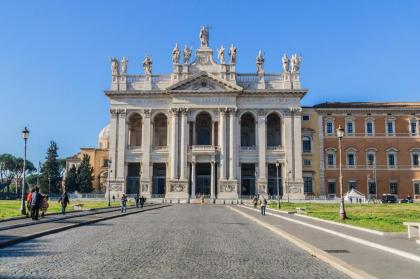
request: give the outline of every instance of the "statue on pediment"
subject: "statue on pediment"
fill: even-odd
[[[121,74],[125,75],[126,74],[127,74],[128,63],[128,59],[125,57],[123,57],[121,63]]]
[[[148,56],[146,56],[143,62],[143,66],[144,72],[146,75],[151,75],[152,73],[152,63],[153,63],[151,58]]]
[[[295,55],[292,55],[291,60],[291,72],[294,73],[299,73],[301,60],[301,56],[298,56],[297,54],[293,54]]]
[[[236,64],[236,55],[237,51],[236,47],[232,44],[231,44],[229,52],[230,58],[230,64]]]
[[[201,45],[201,47],[208,47],[209,37],[209,31],[207,27],[202,26],[200,30],[199,36]]]
[[[177,42],[173,50],[172,51],[172,62],[175,64],[179,64],[180,56],[180,50],[178,44]]]
[[[290,61],[287,55],[285,53],[282,58],[282,64],[283,72],[289,72],[289,67]]]
[[[259,50],[258,55],[256,59],[257,73],[263,73],[263,65],[265,60],[263,54],[261,50]]]
[[[113,58],[111,58],[111,65],[112,75],[115,76],[119,75],[119,62],[117,58],[115,57]]]
[[[183,52],[184,60],[184,64],[188,64],[192,54],[192,52],[191,48],[186,45],[185,46]]]
[[[225,47],[224,49],[223,44],[220,49],[216,50],[218,51],[218,59],[220,63],[221,64],[225,64],[224,54],[225,50]]]

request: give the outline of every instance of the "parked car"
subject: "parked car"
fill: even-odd
[[[382,203],[397,203],[397,199],[394,195],[388,194],[384,194],[382,197]]]
[[[414,202],[412,198],[410,197],[412,196],[409,196],[404,199],[402,199],[401,198],[400,203],[413,203]]]

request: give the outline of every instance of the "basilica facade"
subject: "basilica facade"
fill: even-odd
[[[261,51],[257,54],[255,73],[236,73],[237,48],[231,45],[226,55],[223,46],[215,51],[209,45],[209,30],[203,27],[199,32],[200,47],[193,52],[188,46],[181,50],[177,44],[172,52],[172,74],[154,74],[152,66],[154,61],[149,57],[144,58],[142,74],[128,74],[128,59],[111,59],[112,77],[111,89],[104,91],[110,102],[109,153],[109,192],[114,195],[139,193],[146,197],[157,197],[184,202],[203,196],[214,201],[227,200],[231,201],[256,195],[276,195],[278,191],[292,199],[304,198],[302,170],[301,111],[300,102],[308,90],[301,87],[300,76],[300,57],[296,55],[279,57],[279,74],[264,72],[264,57]]]

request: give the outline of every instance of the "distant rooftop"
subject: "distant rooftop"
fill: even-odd
[[[411,108],[420,109],[420,102],[324,102],[326,103],[322,103],[312,106],[315,108],[327,108],[325,109],[332,108],[341,108],[345,109],[352,108],[374,108],[379,109],[388,108]]]

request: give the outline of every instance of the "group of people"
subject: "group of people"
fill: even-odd
[[[143,208],[144,204],[146,200],[147,199],[143,196],[140,196],[138,193],[135,197],[135,202],[136,208]],[[128,198],[126,194],[123,194],[120,201],[121,207],[121,213],[125,213],[127,209],[127,204]],[[115,199],[114,196],[113,199]]]
[[[28,212],[27,213],[27,217],[29,217],[29,214],[33,221],[34,220],[38,220],[39,218],[39,211],[41,211],[41,217],[44,217],[45,213],[46,213],[49,206],[48,201],[48,196],[47,194],[43,195],[39,192],[39,188],[35,187],[28,193],[26,199]]]
[[[258,198],[258,196],[254,196],[252,202],[254,206],[254,208],[257,208],[258,203],[260,204],[261,214],[263,216],[265,216],[266,209],[267,203],[268,203],[266,198],[262,195]]]
[[[32,218],[32,220],[39,220],[39,213],[41,210],[41,217],[44,217],[47,211],[49,206],[48,202],[49,198],[48,194],[41,194],[38,187],[33,187],[26,197],[27,207],[28,211],[27,216]],[[65,191],[59,199],[58,201],[61,205],[61,212],[64,216],[67,205],[71,202],[70,201],[67,192]]]

